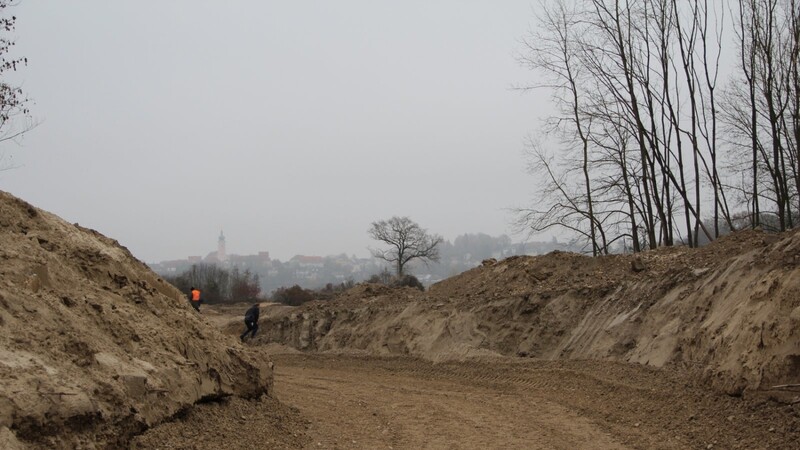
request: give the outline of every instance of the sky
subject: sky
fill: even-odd
[[[406,215],[429,231],[450,240],[464,233],[512,234],[513,208],[530,204],[536,182],[525,171],[524,140],[535,129],[549,101],[539,93],[522,93],[512,87],[531,83],[535,74],[519,65],[514,56],[534,19],[530,1],[509,0],[313,1],[95,1],[23,0],[10,10],[17,18],[14,54],[28,58],[28,64],[12,76],[31,100],[30,108],[37,125],[18,142],[4,142],[0,150],[14,167],[0,172],[0,188],[64,219],[94,229],[117,240],[146,263],[214,252],[220,231],[225,231],[228,254],[250,254],[267,250],[274,259],[289,260],[293,255],[369,254],[368,248],[381,246],[366,235],[371,222]]]

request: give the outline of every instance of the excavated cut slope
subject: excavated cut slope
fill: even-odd
[[[232,339],[220,333],[189,306],[183,295],[154,274],[117,242],[94,231],[68,223],[4,192],[0,192],[0,380],[0,448],[84,448],[125,446],[131,436],[170,417],[198,401],[233,395],[255,398],[271,388],[272,372],[267,361],[257,360]]]
[[[800,232],[771,235],[752,230],[732,234],[700,249],[672,247],[635,255],[615,255],[596,258],[561,252],[532,257],[512,257],[499,262],[487,261],[482,266],[436,284],[426,294],[410,289],[397,290],[375,285],[360,285],[330,303],[314,303],[276,313],[263,327],[260,343],[279,342],[305,350],[356,350],[379,354],[409,354],[437,361],[486,354],[535,357],[545,359],[592,359],[615,360],[652,365],[679,364],[699,370],[717,387],[733,394],[765,384],[800,383]]]

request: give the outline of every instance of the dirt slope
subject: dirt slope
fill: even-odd
[[[513,257],[499,262],[487,261],[484,265],[435,285],[426,294],[410,289],[396,290],[374,285],[360,285],[335,300],[276,312],[263,322],[259,343],[279,342],[304,350],[337,351],[363,351],[378,355],[406,354],[438,361],[493,354],[553,359],[594,359],[633,362],[659,367],[669,364],[691,367],[719,388],[737,396],[746,388],[761,388],[777,384],[800,383],[800,232],[770,235],[755,231],[738,232],[699,250],[677,247],[647,252],[639,256],[621,255],[596,258],[558,252],[536,257]],[[228,333],[241,328],[237,322],[229,326]]]
[[[0,380],[0,448],[100,448],[122,446],[135,434],[178,413],[199,400],[230,396],[257,397],[271,389],[271,365],[267,359],[254,357],[234,339],[222,334],[189,306],[181,293],[161,280],[117,242],[98,233],[64,221],[6,193],[0,191]]]

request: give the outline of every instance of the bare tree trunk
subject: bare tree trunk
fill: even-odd
[[[694,209],[696,213],[694,223],[694,239],[691,243],[695,248],[698,244],[698,237],[701,224],[700,214],[701,204],[700,199],[701,185],[699,165],[700,151],[698,143],[698,105],[696,81],[696,71],[693,54],[695,50],[697,30],[697,19],[698,11],[696,3],[692,8],[692,18],[690,27],[686,31],[681,24],[680,17],[680,11],[676,0],[672,0],[675,17],[675,25],[677,33],[677,41],[679,46],[684,79],[687,88],[690,105],[690,131],[686,132],[689,140],[692,145],[692,160],[694,172]]]
[[[563,17],[563,36],[564,44],[561,55],[564,63],[565,73],[570,91],[572,95],[572,111],[574,123],[577,132],[582,146],[582,170],[584,178],[586,200],[588,211],[588,215],[590,226],[590,237],[593,256],[598,256],[599,250],[597,239],[597,221],[594,212],[594,207],[592,197],[591,179],[589,171],[589,140],[584,131],[582,120],[579,110],[579,94],[575,77],[571,64],[570,47],[571,41],[568,31],[566,17]],[[605,243],[602,247],[606,248]]]
[[[800,147],[800,13],[798,9],[800,5],[796,0],[791,0],[789,6],[789,40],[790,56],[788,60],[787,91],[790,96],[791,112],[790,110],[791,123],[785,126],[791,135],[787,137],[787,148],[789,149],[790,167],[795,185],[794,189],[798,202],[797,210],[800,211],[800,155],[797,151]],[[790,212],[790,220],[792,216]]]
[[[766,34],[758,43],[763,54],[765,67],[763,93],[766,103],[771,135],[772,147],[772,162],[775,193],[775,199],[778,210],[779,227],[780,231],[785,231],[787,224],[786,212],[785,183],[782,171],[782,149],[780,132],[778,128],[779,118],[778,106],[776,102],[776,88],[774,52],[776,43],[775,30],[775,16],[776,0],[769,0],[767,5],[765,29]]]
[[[666,119],[669,126],[664,135],[674,133],[675,151],[670,150],[667,161],[668,166],[672,155],[677,165],[678,179],[675,183],[677,191],[681,193],[687,192],[685,168],[683,150],[684,139],[680,129],[681,124],[676,110],[675,103],[680,103],[680,89],[673,89],[671,74],[670,39],[674,27],[675,3],[667,0],[656,0],[658,19],[657,25],[658,29],[660,60],[660,74],[663,80],[662,91],[666,108]],[[686,241],[691,245],[694,241],[694,234],[691,224],[692,215],[689,202],[683,201],[683,211],[687,236]]]
[[[639,231],[636,219],[636,213],[635,198],[632,191],[629,173],[627,165],[627,145],[625,140],[620,136],[618,148],[619,154],[620,169],[623,182],[623,191],[625,194],[631,230],[631,236],[633,252],[638,254],[642,249],[639,238]]]
[[[610,11],[601,0],[593,0],[599,21],[603,29],[612,36],[616,52],[614,56],[618,57],[625,78],[626,88],[635,127],[636,138],[642,162],[642,187],[644,191],[646,232],[648,240],[649,248],[654,249],[658,246],[655,234],[655,222],[650,185],[653,181],[653,175],[649,170],[650,157],[648,153],[646,133],[639,108],[639,104],[634,83],[632,69],[626,45],[627,40],[623,34],[623,25],[619,0],[614,1],[614,12]],[[610,25],[603,17],[607,16],[612,20]]]
[[[589,137],[591,118],[587,118],[588,125],[584,124],[584,118],[581,112],[581,95],[574,64],[576,49],[578,39],[573,37],[573,19],[564,2],[557,1],[551,6],[543,4],[539,18],[544,30],[525,42],[531,56],[522,58],[523,62],[531,67],[546,72],[555,81],[553,86],[558,92],[564,106],[563,111],[566,116],[564,122],[569,124],[568,132],[577,135],[581,148],[581,167],[586,209],[579,208],[580,199],[570,198],[562,188],[556,189],[565,195],[572,207],[588,220],[589,236],[593,256],[599,255],[604,248],[607,253],[606,244],[600,245],[597,236],[603,232],[595,212],[595,203],[593,197],[592,178],[590,168],[590,141]],[[566,127],[559,125],[557,129],[567,132]],[[559,184],[555,177],[551,177],[555,185]]]
[[[707,127],[708,119],[704,113],[709,109],[704,106],[702,110],[704,114],[704,130],[703,134],[709,151],[711,162],[711,169],[709,174],[714,196],[714,237],[718,238],[720,234],[719,226],[720,222],[720,214],[722,214],[730,230],[735,230],[731,219],[720,178],[718,168],[717,141],[717,107],[715,94],[719,69],[719,61],[721,53],[722,31],[722,26],[718,18],[714,36],[716,43],[716,56],[712,64],[709,57],[709,9],[708,0],[704,0],[704,6],[702,12],[702,20],[700,24],[700,37],[703,51],[702,56],[702,64],[708,94],[711,128],[710,133]]]
[[[757,59],[756,50],[758,40],[757,11],[755,0],[739,0],[739,21],[740,55],[743,74],[747,82],[749,95],[751,152],[752,156],[751,163],[752,176],[751,199],[752,203],[751,228],[760,227],[761,214],[759,200],[760,196],[759,187],[759,160],[758,123],[758,108],[756,100],[756,83],[755,78],[757,71],[756,63]]]

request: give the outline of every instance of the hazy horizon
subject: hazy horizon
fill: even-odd
[[[1,150],[13,156],[14,169],[0,172],[0,188],[44,209],[118,240],[140,259],[150,262],[179,259],[215,249],[220,229],[225,232],[229,254],[267,252],[284,261],[295,255],[369,254],[366,247],[378,245],[366,235],[371,221],[406,215],[431,232],[449,239],[468,233],[507,234],[518,240],[509,225],[513,217],[507,209],[530,204],[535,183],[525,171],[524,137],[535,129],[549,101],[538,93],[522,94],[511,86],[529,84],[534,74],[519,65],[513,56],[534,18],[529,2],[387,2],[233,2],[181,1],[150,3],[89,1],[69,2],[27,0],[10,10],[17,18],[15,55],[28,57],[28,65],[14,75],[32,101],[29,109],[40,124],[17,145],[5,143]]]
[[[344,254],[350,257],[354,255],[358,257],[371,257],[370,253],[362,254],[344,251],[340,252],[320,254],[316,253],[294,253],[288,254],[284,257],[279,257],[275,255],[267,249],[245,249],[239,252],[230,252],[227,242],[229,238],[227,234],[222,230],[226,240],[226,255],[248,256],[255,255],[261,252],[269,252],[270,259],[284,261],[288,261],[297,256],[316,256],[323,257],[336,256]],[[157,263],[169,261],[185,260],[191,257],[198,257],[205,258],[210,255],[217,252],[219,233],[206,247],[188,255],[162,260],[148,261],[144,261],[148,263]],[[552,242],[558,242],[558,237],[549,235],[542,235],[539,239],[533,240],[526,239],[512,240],[512,244]],[[443,236],[445,242],[453,243],[457,237],[467,235],[478,235],[482,234],[490,236],[492,238],[498,238],[503,235],[492,235],[478,231],[476,232],[462,233],[457,236]],[[386,244],[380,243],[373,240],[371,246],[377,248],[386,248]]]

